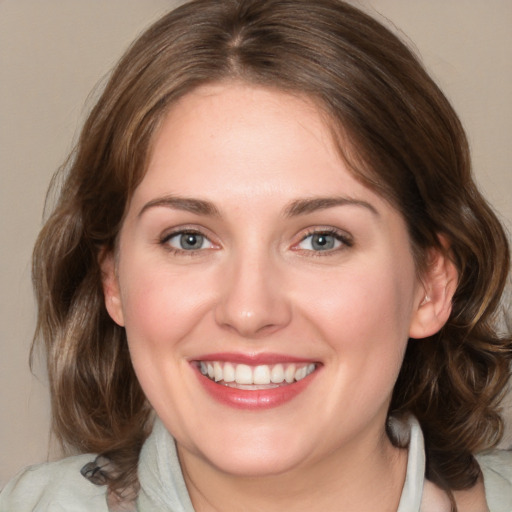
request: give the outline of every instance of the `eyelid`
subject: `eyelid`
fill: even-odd
[[[164,246],[166,250],[178,254],[192,255],[211,249],[215,249],[219,248],[219,244],[212,240],[213,236],[209,234],[209,231],[202,227],[183,225],[185,226],[178,226],[168,230],[165,230],[158,238],[158,244]],[[186,250],[175,247],[169,244],[169,240],[180,235],[185,235],[187,234],[193,234],[202,236],[210,243],[210,247],[197,249]]]
[[[319,256],[332,254],[350,247],[354,245],[353,237],[347,232],[331,226],[319,226],[317,227],[309,228],[300,235],[300,239],[292,245],[292,249],[296,251],[302,251],[306,253],[311,253],[311,255]],[[316,251],[312,249],[303,249],[299,247],[300,244],[313,235],[323,235],[332,236],[341,243],[341,246],[323,251]]]

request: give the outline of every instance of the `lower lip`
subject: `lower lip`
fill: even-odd
[[[201,383],[207,392],[216,400],[221,403],[237,409],[256,410],[268,409],[280,406],[292,400],[298,395],[303,392],[312,381],[317,373],[318,369],[299,381],[289,384],[273,388],[254,390],[244,390],[231,387],[216,383],[203,375],[197,370],[196,372]]]

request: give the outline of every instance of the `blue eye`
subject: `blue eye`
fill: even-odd
[[[170,235],[163,241],[172,247],[172,248],[185,251],[193,251],[211,248],[212,244],[209,239],[200,233],[196,232],[181,232]]]
[[[322,252],[339,249],[343,244],[350,245],[343,237],[335,233],[323,232],[318,232],[310,234],[303,238],[301,242],[296,246],[300,249],[304,250]]]

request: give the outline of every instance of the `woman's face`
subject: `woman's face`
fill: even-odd
[[[107,307],[115,321],[125,326],[135,371],[152,406],[178,442],[181,458],[192,457],[220,470],[239,475],[272,474],[306,466],[329,456],[342,456],[365,447],[375,451],[383,441],[385,420],[390,397],[424,290],[417,278],[405,222],[396,210],[352,176],[334,148],[328,128],[315,106],[306,100],[274,90],[232,83],[200,87],[173,105],[156,137],[148,171],[134,194],[121,231],[115,273],[112,256],[107,259],[105,285]]]

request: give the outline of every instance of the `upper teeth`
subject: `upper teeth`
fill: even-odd
[[[279,384],[285,382],[290,383],[301,380],[314,371],[317,366],[313,363],[305,363],[297,364],[291,363],[283,364],[250,366],[245,364],[237,364],[228,362],[212,361],[205,362],[200,361],[200,370],[202,374],[217,382],[222,381],[226,383],[235,383],[245,385],[252,385]]]

